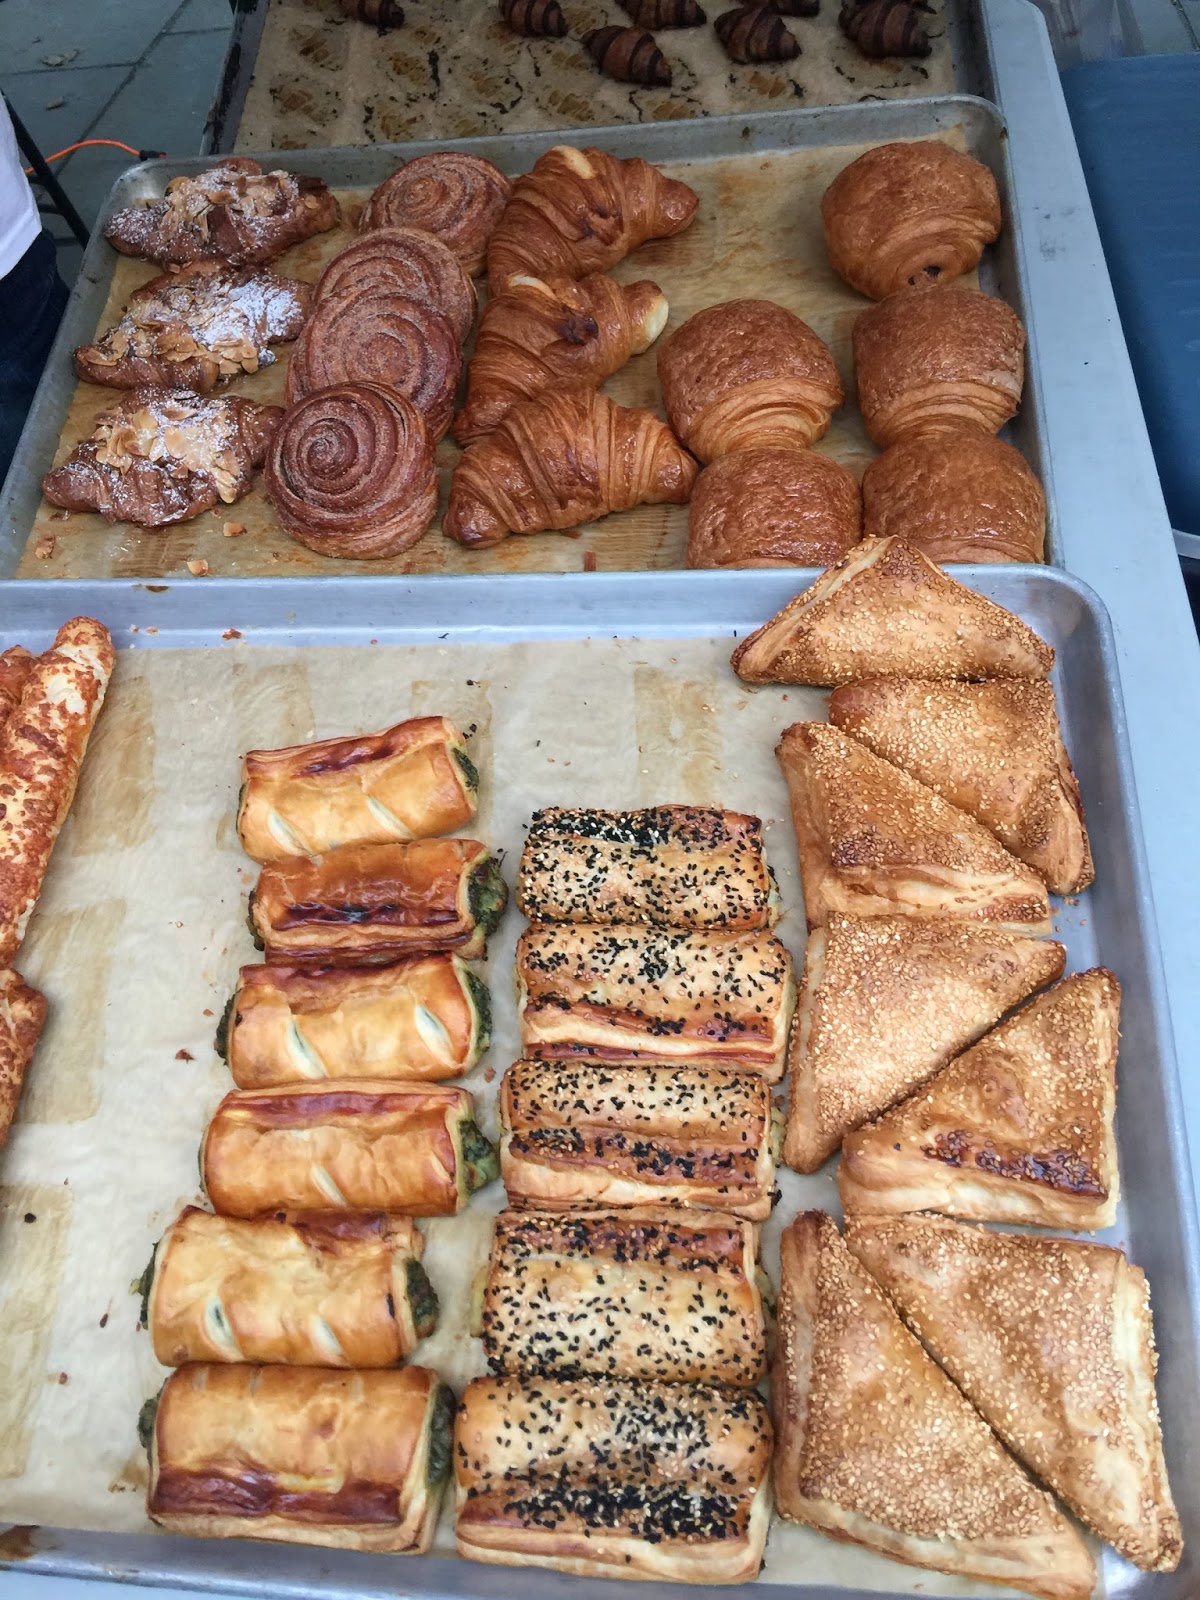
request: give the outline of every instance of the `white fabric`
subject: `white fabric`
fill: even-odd
[[[41,231],[41,221],[32,191],[24,173],[22,161],[6,105],[0,97],[0,277],[5,276],[17,264]]]

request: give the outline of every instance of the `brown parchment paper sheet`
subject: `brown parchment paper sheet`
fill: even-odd
[[[410,714],[445,713],[466,729],[484,782],[474,834],[502,851],[510,887],[530,812],[547,803],[626,807],[658,802],[715,803],[760,814],[786,912],[778,930],[801,967],[805,925],[785,786],[772,751],[790,721],[824,716],[825,696],[817,690],[751,691],[728,671],[729,639],[648,642],[602,639],[541,644],[289,649],[238,645],[199,651],[124,650],[18,966],[50,998],[50,1018],[0,1170],[0,1521],[157,1534],[144,1515],[145,1459],[135,1434],[139,1406],[163,1381],[131,1290],[162,1231],[185,1203],[201,1201],[196,1158],[205,1123],[232,1082],[211,1041],[240,964],[258,960],[243,919],[254,869],[239,850],[234,826],[240,751],[379,727]],[[494,1183],[459,1218],[425,1221],[427,1265],[442,1304],[440,1328],[415,1353],[459,1389],[482,1368],[479,1343],[468,1335],[470,1284],[488,1249],[490,1222],[504,1195]],[[998,1594],[898,1565],[777,1521],[768,1547],[766,1581],[933,1594]],[[486,1132],[495,1137],[497,1079],[518,1052],[512,954],[524,921],[511,906],[491,946],[488,969],[496,1016],[493,1048],[469,1078]],[[764,1233],[765,1265],[777,1283],[779,1228],[804,1206],[837,1207],[833,1178],[780,1173],[783,1197]],[[452,1553],[452,1517],[446,1504],[435,1548]]]
[[[587,524],[576,538],[554,533],[514,536],[485,551],[468,551],[439,531],[459,448],[448,438],[439,447],[441,490],[439,516],[418,545],[394,559],[367,562],[322,558],[291,539],[277,524],[258,474],[247,497],[169,530],[155,533],[122,523],[109,527],[98,514],[61,512],[42,502],[18,570],[20,578],[189,576],[188,560],[206,560],[212,576],[307,576],[342,573],[481,572],[674,569],[686,566],[687,506],[643,506]],[[661,285],[671,305],[668,332],[704,306],[735,297],[764,297],[784,305],[806,320],[833,350],[848,399],[819,448],[860,477],[875,453],[853,402],[851,327],[867,302],[833,274],[826,259],[819,209],[820,197],[837,172],[870,145],[862,144],[663,167],[692,184],[701,198],[697,218],[681,236],[644,245],[613,271],[623,283],[650,277]],[[290,249],[273,265],[284,274],[310,280],[351,240],[365,192],[342,192],[346,226]],[[663,413],[656,371],[657,345],[634,359],[603,387],[617,402]],[[91,432],[97,415],[111,405],[118,392],[80,382],[53,462],[57,466]],[[227,392],[281,405],[289,347],[283,346],[275,363],[234,382]],[[153,267],[121,257],[98,332],[113,326],[132,291],[154,275]],[[225,537],[226,523],[244,525],[244,535]],[[963,147],[961,129],[947,131],[947,142]]]

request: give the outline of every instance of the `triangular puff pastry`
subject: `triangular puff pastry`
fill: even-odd
[[[882,917],[862,920],[835,915],[808,937],[803,983],[789,1046],[790,1098],[784,1153],[786,1164],[800,1172],[814,1172],[850,1132],[917,1088],[996,1023],[1004,1013],[1062,974],[1066,953],[1060,944],[1006,929],[945,918]]]
[[[1046,887],[1040,877],[1009,853],[980,823],[841,731],[823,723],[797,723],[784,731],[777,751],[789,788],[809,928],[823,924],[832,912],[867,917],[886,915],[940,916],[1032,925],[1034,931],[1050,932],[1050,912]]]
[[[1047,1495],[1031,1483],[961,1393],[929,1357],[823,1212],[803,1212],[782,1235],[777,1347],[771,1385],[775,1428],[774,1488],[780,1514],[916,1566],[1011,1585],[1048,1600],[1089,1600],[1096,1577],[1085,1543]]]
[[[742,642],[731,657],[734,670],[747,682],[835,686],[875,675],[973,679],[993,676],[1046,677],[1055,654],[1020,618],[959,583],[900,538],[866,539],[774,617]]]
[[[1154,1386],[1156,1362],[1146,1279],[1118,1250],[1079,1241],[996,1232],[932,1217],[908,1216],[848,1222],[847,1243],[891,1297],[908,1323],[1008,1446],[1092,1529],[1144,1570],[1175,1570],[1182,1550],[1181,1529],[1168,1486]]]
[[[1078,784],[1063,743],[1053,688],[1043,680],[1007,678],[980,683],[942,682],[926,679],[877,678],[837,688],[829,700],[829,721],[981,821],[1015,855],[1039,872],[1053,892],[1070,895],[1087,887],[1094,875]]]
[[[1061,980],[931,1079],[924,1089],[845,1140],[838,1179],[846,1213],[896,1213],[931,1210],[968,1218],[1092,1231],[1114,1222],[1119,1184],[1113,1125],[1120,988],[1113,974],[1099,967]]]

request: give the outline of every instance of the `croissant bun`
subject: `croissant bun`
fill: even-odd
[[[766,6],[744,5],[724,13],[715,20],[714,29],[724,49],[731,59],[739,63],[782,61],[795,59],[800,53],[800,46],[777,12]]]
[[[809,18],[819,14],[821,0],[746,0],[746,4],[756,4],[761,9],[775,12],[783,16]]]
[[[670,86],[672,79],[671,67],[651,34],[639,29],[611,25],[586,33],[581,41],[601,72],[619,81],[648,86]]]
[[[607,270],[648,239],[673,236],[687,227],[695,215],[699,197],[685,184],[668,178],[641,158],[619,159],[599,150],[557,146],[540,157],[531,171],[516,181],[510,199],[491,236],[487,254],[489,288],[494,295],[515,275],[575,278]]]
[[[477,547],[495,544],[511,533],[570,529],[604,514],[641,504],[686,503],[699,469],[662,421],[647,411],[618,406],[596,391],[577,388],[558,391],[513,406],[490,437],[468,448],[454,472],[443,531],[464,545]]]
[[[373,24],[382,30],[399,28],[404,24],[405,12],[397,0],[339,0],[340,8],[345,15],[353,19]]]
[[[517,277],[485,307],[469,369],[466,404],[453,425],[454,438],[464,446],[488,434],[515,403],[582,382],[595,387],[655,341],[667,321],[669,307],[658,285],[645,280],[624,287],[603,274],[593,274],[577,282],[561,279],[548,283],[532,277]]]
[[[838,19],[840,28],[867,58],[883,58],[896,56],[927,57],[931,54],[931,43],[910,0],[845,0]]]
[[[500,11],[505,21],[514,32],[527,36],[562,37],[567,34],[567,23],[558,0],[500,0]]]
[[[688,28],[703,25],[706,20],[706,14],[695,0],[618,0],[637,27],[653,32],[662,29]]]

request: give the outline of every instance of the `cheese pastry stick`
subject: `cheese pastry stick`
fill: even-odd
[[[27,681],[37,658],[22,646],[16,645],[0,653],[0,734],[13,712],[19,704]]]
[[[476,1126],[472,1098],[465,1090],[443,1086],[362,1079],[344,1081],[336,1086],[302,1085],[228,1093],[207,1128],[201,1150],[201,1172],[214,1209],[227,1216],[253,1217],[278,1210],[378,1210],[414,1216],[454,1215],[465,1206],[471,1193],[489,1183],[497,1174],[495,1151]]]
[[[534,812],[518,870],[517,903],[530,922],[614,923],[739,931],[772,927],[779,915],[778,889],[764,855],[762,822],[758,817],[711,808],[667,805],[632,811],[548,808]]]
[[[195,1536],[262,1539],[355,1550],[422,1554],[430,1548],[451,1461],[454,1397],[435,1372],[424,1367],[346,1372],[294,1367],[192,1363],[170,1375],[153,1409],[143,1408],[151,1467],[146,1509],[152,1520],[168,1530]]]
[[[250,915],[257,942],[265,949],[268,961],[341,966],[383,964],[411,955],[455,951],[469,960],[486,954],[487,940],[507,904],[507,892],[495,857],[477,840],[447,839],[388,845],[355,845],[331,852],[318,862],[297,856],[265,865],[250,898]]]
[[[15,970],[0,967],[0,1148],[5,1143],[18,1106],[24,1078],[40,1037],[47,1013],[47,1002],[41,993],[26,982]]]
[[[464,735],[445,717],[411,718],[379,733],[348,736],[275,750],[255,750],[245,754],[237,826],[244,851],[258,862],[299,855],[318,855],[337,847],[360,843],[401,842],[449,833],[471,821],[477,809],[478,773],[466,752]]]
[[[436,1326],[439,1303],[420,1261],[424,1240],[410,1219],[378,1213],[280,1213],[251,1220],[222,1217],[189,1205],[160,1239],[142,1284],[144,1312],[157,1360],[169,1367],[192,1361],[242,1362],[308,1366],[369,1368],[399,1365]]]
[[[490,1040],[490,999],[486,986],[457,955],[435,955],[375,968],[307,968],[269,964],[244,967],[218,1033],[217,1044],[239,1088],[257,1088],[299,1081],[364,1077],[438,1080],[469,1073]]]
[[[458,1554],[473,1560],[510,1566],[542,1566],[581,1576],[724,1584],[750,1580],[760,1569],[770,1514],[768,1474],[772,1435],[764,1402],[752,1390],[583,1379],[575,1382],[495,1376],[470,1382],[459,1407],[455,1433]]]
[[[611,926],[533,924],[523,935],[516,950],[523,1050],[529,1059],[663,1061],[757,1070],[772,1083],[782,1077],[795,992],[791,958],[782,943],[767,931],[733,934]]]

